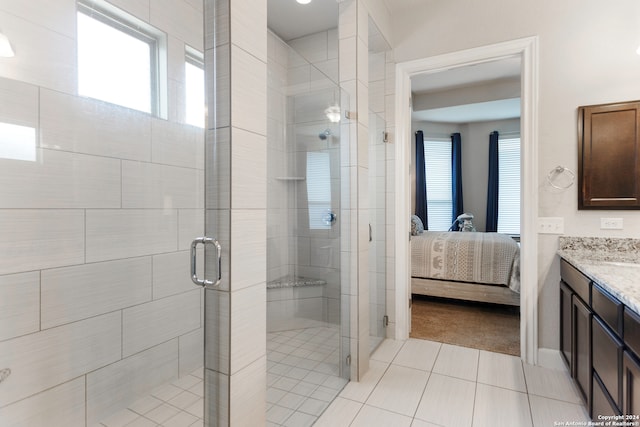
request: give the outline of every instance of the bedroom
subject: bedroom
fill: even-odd
[[[430,231],[412,238],[412,336],[439,341],[519,355],[519,282],[518,272],[520,228],[520,58],[510,58],[412,78],[412,158],[411,176],[412,212],[416,214]],[[494,185],[500,188],[494,202],[488,202],[490,134],[497,131],[495,148],[500,150],[498,166],[500,173]],[[462,212],[473,214],[472,225],[479,233],[464,234],[450,233],[438,234],[437,231],[458,230],[452,219]],[[451,163],[452,135],[458,133],[460,141],[459,172]],[[417,209],[415,195],[426,191],[426,209]],[[447,257],[455,257],[458,251],[467,256],[446,262]],[[497,216],[487,209],[488,204],[497,206]],[[457,180],[461,183],[457,194],[451,183]],[[415,156],[418,142],[425,155]],[[416,168],[426,168],[426,184],[422,172],[416,173]],[[425,206],[424,200],[418,200],[418,206]],[[488,231],[499,231],[497,235],[483,232]],[[445,264],[433,264],[443,259]]]

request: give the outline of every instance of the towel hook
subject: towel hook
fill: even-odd
[[[569,188],[573,185],[575,180],[575,176],[574,172],[570,169],[566,167],[559,165],[554,168],[549,172],[547,176],[547,180],[551,186],[557,189],[564,190]],[[565,186],[555,184],[553,180],[565,172],[569,176],[569,180],[568,184],[564,185]]]

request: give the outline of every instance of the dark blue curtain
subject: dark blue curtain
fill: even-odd
[[[427,201],[426,180],[424,146],[423,131],[417,131],[415,135],[416,147],[416,186],[415,215],[419,217],[423,223],[425,229],[428,229]]]
[[[452,224],[458,216],[464,212],[463,203],[462,180],[461,151],[461,137],[460,133],[454,133],[451,135],[452,149],[451,157],[452,165]]]
[[[486,232],[497,232],[498,222],[498,197],[499,177],[498,154],[498,139],[499,135],[497,131],[495,131],[490,134],[489,147],[489,166],[488,181],[487,200],[486,223]]]

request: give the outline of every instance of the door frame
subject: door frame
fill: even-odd
[[[396,80],[395,103],[396,118],[395,159],[396,180],[395,185],[395,285],[396,339],[408,339],[410,326],[410,246],[409,242],[411,207],[410,163],[411,123],[411,76],[434,73],[495,60],[517,57],[521,58],[521,237],[521,301],[520,310],[521,358],[527,363],[536,364],[538,357],[538,282],[537,278],[538,258],[537,224],[538,202],[538,36],[524,38],[405,62],[396,64]]]

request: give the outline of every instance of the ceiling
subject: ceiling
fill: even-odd
[[[338,3],[334,0],[312,0],[309,4],[303,5],[299,4],[296,0],[267,0],[267,7],[268,27],[281,38],[285,41],[289,41],[303,36],[316,33],[337,27],[338,23]]]
[[[295,0],[267,0],[268,27],[286,42],[291,40],[337,27],[339,7],[337,0],[312,0],[309,4],[301,5]],[[520,73],[520,58],[514,58],[497,61],[488,62],[412,77],[412,92],[422,94],[432,92],[440,92],[450,89],[476,85],[500,79],[518,77]],[[430,110],[413,111],[414,120],[427,120],[462,123],[520,117],[519,101],[512,99],[493,100]],[[391,14],[410,8],[424,5],[425,0],[383,0]],[[383,37],[378,37],[383,41]]]
[[[437,92],[441,93],[447,90],[457,89],[491,83],[499,80],[519,77],[521,62],[519,56],[500,60],[487,62],[446,70],[441,72],[418,75],[411,78],[412,93],[422,95]],[[509,98],[507,99],[488,99],[484,102],[464,103],[443,108],[437,108],[429,110],[413,110],[412,120],[433,121],[449,123],[464,123],[515,118],[520,117],[520,98]]]

